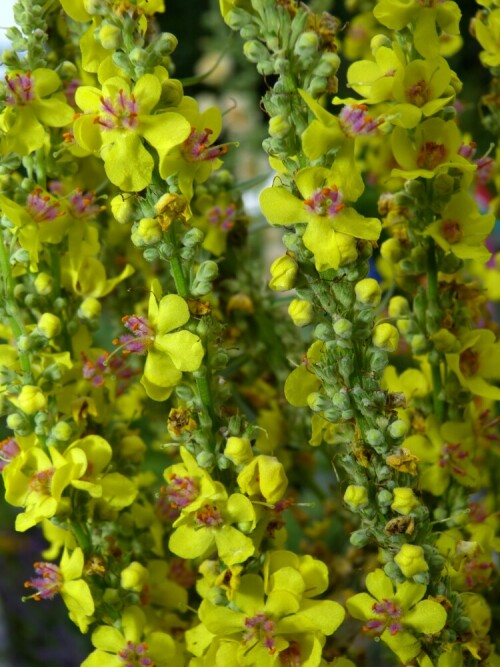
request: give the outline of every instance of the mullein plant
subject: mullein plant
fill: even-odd
[[[460,9],[455,2],[379,0],[371,15],[381,25],[366,58],[350,66],[346,77],[354,98],[337,99],[339,20],[291,0],[220,0],[223,21],[242,34],[244,54],[269,84],[262,105],[269,117],[269,137],[263,142],[276,177],[260,196],[262,212],[271,225],[284,228],[285,252],[271,264],[271,291],[284,292],[290,318],[284,323],[279,301],[261,289],[261,261],[250,252],[256,228],[244,210],[241,185],[223,168],[225,156],[239,147],[222,139],[223,114],[216,106],[203,109],[172,74],[176,37],[158,32],[154,14],[164,11],[163,1],[79,0],[20,0],[14,9],[18,27],[10,29],[0,115],[2,246],[1,405],[8,432],[0,447],[6,501],[19,509],[17,531],[40,527],[49,544],[26,584],[27,598],[46,602],[60,595],[73,622],[91,637],[93,649],[83,666],[335,665],[394,664],[446,667],[500,664],[491,634],[497,524],[494,451],[500,353],[477,267],[491,258],[485,242],[494,224],[494,214],[480,211],[473,192],[486,167],[456,123],[460,80],[445,59],[459,43]],[[378,211],[360,213],[367,172],[379,193]],[[341,575],[334,563],[350,564],[327,534],[331,526],[356,567]],[[491,66],[493,40],[483,37]],[[372,274],[376,262],[384,290]]]

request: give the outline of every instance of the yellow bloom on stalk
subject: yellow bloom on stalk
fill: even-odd
[[[440,247],[446,252],[450,252],[460,259],[474,259],[484,264],[492,256],[488,249],[484,246],[484,242],[491,232],[495,223],[495,214],[481,214],[475,200],[465,191],[452,196],[440,214],[440,219],[432,223],[424,230],[424,234],[431,236]]]
[[[480,54],[481,61],[487,66],[497,68],[500,64],[500,8],[495,8],[487,16],[487,23],[478,18],[474,21],[473,26],[476,38],[484,49]]]
[[[54,563],[46,562],[38,562],[34,564],[36,576],[24,583],[26,588],[35,589],[35,593],[24,599],[49,600],[60,594],[68,610],[70,619],[78,626],[81,632],[86,632],[91,621],[95,607],[93,598],[89,587],[82,577],[84,566],[84,557],[82,549],[77,547],[70,554],[68,550],[64,550],[59,566]]]
[[[141,382],[150,398],[159,401],[165,400],[181,380],[183,372],[193,372],[200,367],[204,352],[200,338],[187,330],[176,331],[188,322],[191,317],[187,303],[183,298],[175,294],[166,295],[162,297],[159,283],[156,279],[152,285],[147,317],[128,315],[123,318],[124,325],[130,333],[122,335],[114,342],[120,344],[125,353],[147,354],[144,372]]]
[[[31,72],[16,71],[6,74],[4,87],[6,108],[0,116],[0,129],[3,135],[0,145],[0,152],[4,155],[14,153],[20,156],[25,156],[43,147],[47,137],[47,127],[62,127],[71,123],[74,111],[64,100],[52,95],[61,87],[61,80],[55,71],[45,68],[39,68]]]
[[[446,623],[447,615],[445,609],[438,603],[432,600],[423,600],[427,586],[407,581],[394,587],[393,581],[379,568],[366,577],[366,587],[369,593],[359,593],[349,598],[346,603],[347,609],[352,616],[365,622],[364,630],[374,634],[387,644],[402,662],[406,664],[421,653],[423,647],[417,635],[431,635],[440,632]]]
[[[103,83],[102,90],[91,86],[79,86],[74,99],[83,112],[74,122],[74,135],[78,144],[89,151],[99,154],[103,159],[106,173],[111,182],[126,191],[139,191],[148,186],[151,181],[154,162],[153,155],[143,146],[143,138],[156,150],[161,160],[172,148],[186,140],[190,132],[190,126],[187,120],[179,113],[172,112],[152,113],[160,100],[162,89],[160,78],[153,74],[145,74],[140,77],[132,88],[127,80],[116,76],[108,79]]]
[[[274,225],[290,225],[307,222],[307,228],[302,238],[305,245],[314,255],[317,270],[337,269],[341,266],[354,260],[357,254],[355,248],[356,239],[377,240],[381,230],[381,222],[374,218],[365,218],[353,208],[347,205],[345,201],[355,201],[361,193],[356,183],[353,183],[350,173],[335,166],[330,170],[322,167],[307,167],[299,171],[295,176],[295,182],[301,197],[296,196],[283,187],[275,186],[264,189],[260,196],[260,205],[267,220]],[[342,243],[346,236],[353,252],[345,255]]]
[[[395,127],[391,136],[391,141],[394,157],[401,167],[392,170],[391,176],[409,179],[414,179],[419,177],[432,178],[437,174],[452,168],[457,168],[465,172],[475,171],[476,166],[472,164],[458,152],[462,142],[460,131],[454,121],[445,121],[439,118],[431,118],[418,125],[413,139],[404,128]]]
[[[429,58],[438,56],[440,52],[440,45],[438,29],[451,35],[460,35],[459,23],[461,16],[461,12],[457,3],[447,0],[379,0],[373,11],[375,18],[383,25],[393,30],[401,30],[410,25],[413,29],[413,42],[418,52],[423,56]]]
[[[496,341],[495,333],[487,329],[481,329],[469,332],[460,338],[460,352],[446,355],[450,369],[456,374],[462,386],[469,390],[472,394],[494,400],[500,400],[500,388],[495,386],[491,381],[500,380],[500,342]]]

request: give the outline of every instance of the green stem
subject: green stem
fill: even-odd
[[[9,323],[13,334],[17,341],[24,333],[24,328],[18,310],[14,294],[14,283],[10,268],[6,245],[3,238],[0,247],[0,271],[2,275],[4,287],[4,299],[5,307]],[[29,384],[32,380],[31,365],[29,355],[25,352],[18,350],[21,368]]]
[[[171,274],[174,280],[177,291],[180,296],[186,299],[189,295],[186,279],[184,274],[181,262],[179,257],[174,256],[169,258],[170,264],[170,268]]]
[[[439,296],[438,273],[435,252],[435,248],[433,240],[429,238],[428,247],[428,263],[427,286],[428,305],[431,310],[435,310],[439,308]],[[440,422],[444,421],[445,413],[445,403],[441,397],[443,388],[440,366],[440,361],[436,362],[431,362],[431,369],[433,389],[433,404],[435,413]]]
[[[208,370],[202,367],[194,374],[199,397],[206,412],[209,416],[212,423],[209,434],[209,440],[210,448],[212,452],[215,450],[215,444],[214,433],[215,425],[217,420],[214,408],[212,394],[209,381]]]

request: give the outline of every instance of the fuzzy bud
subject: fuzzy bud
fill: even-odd
[[[39,295],[45,296],[51,293],[53,288],[53,277],[45,273],[41,272],[37,276],[34,282],[34,286],[36,291]]]
[[[368,503],[368,493],[366,488],[362,486],[353,485],[349,485],[346,490],[344,494],[344,501],[352,510],[365,507]]]
[[[334,323],[333,328],[336,335],[344,339],[350,339],[352,334],[352,323],[348,320],[344,318],[340,318]]]
[[[317,52],[319,45],[319,38],[316,33],[311,31],[307,31],[302,33],[297,40],[294,47],[294,52],[298,57],[310,56]]]
[[[399,296],[395,296],[390,299],[388,309],[389,316],[392,318],[397,318],[409,314],[410,310],[409,304],[406,298]]]
[[[408,426],[406,422],[402,420],[398,419],[391,423],[388,429],[389,435],[394,439],[398,439],[404,436],[408,430]]]
[[[121,42],[121,37],[122,31],[117,26],[106,23],[104,23],[98,33],[98,38],[104,48],[110,50],[114,50],[118,48]]]
[[[391,352],[395,352],[399,343],[399,333],[396,327],[388,323],[381,323],[376,326],[372,336],[373,344],[378,348],[384,351]]]
[[[78,310],[78,316],[82,319],[89,320],[93,320],[97,319],[100,315],[102,307],[98,299],[94,297],[88,297],[82,301]]]
[[[130,221],[132,216],[133,210],[132,197],[125,195],[117,195],[111,199],[110,205],[112,214],[116,221],[122,224],[124,224]]]
[[[379,284],[374,278],[365,278],[357,283],[355,287],[355,291],[357,302],[364,305],[368,305],[374,307],[378,306],[381,300],[381,289]]]
[[[121,583],[121,587],[127,590],[131,590],[138,593],[142,591],[149,578],[149,572],[142,564],[136,561],[132,561],[123,571],[122,569],[120,577]]]
[[[250,441],[248,438],[234,437],[228,438],[224,451],[224,456],[236,465],[244,465],[250,462],[253,458],[253,453]]]
[[[429,567],[425,559],[423,548],[417,545],[404,544],[397,555],[395,556],[394,560],[405,577],[410,578],[420,573],[428,571]]]
[[[23,386],[19,395],[15,398],[10,398],[11,402],[18,408],[29,415],[33,415],[45,408],[47,404],[47,400],[41,389],[39,387],[30,385]]]
[[[51,437],[58,441],[64,442],[68,441],[71,437],[73,432],[71,426],[66,422],[60,421],[54,425],[50,433]]]
[[[299,327],[304,327],[311,323],[314,314],[312,305],[310,302],[299,299],[293,299],[288,308],[288,312],[294,324]]]
[[[295,284],[295,280],[298,272],[298,265],[290,256],[285,255],[276,259],[272,264],[270,268],[270,272],[272,277],[269,283],[270,288],[275,291],[285,291],[293,288]]]
[[[253,63],[257,63],[261,64],[270,60],[270,54],[268,50],[265,45],[260,42],[256,40],[252,40],[245,43],[243,47],[243,51],[245,56],[249,61]]]
[[[147,245],[152,245],[160,241],[162,237],[162,229],[157,219],[153,218],[142,218],[139,222],[137,228],[133,233],[131,238],[134,245],[141,247]]]
[[[280,115],[273,116],[269,121],[269,135],[274,138],[282,138],[286,137],[289,132],[291,128],[290,124],[287,120],[283,115],[279,114]]]
[[[392,264],[395,264],[401,260],[404,254],[403,249],[399,240],[395,238],[389,238],[382,243],[380,247],[380,253],[383,258],[384,259]]]
[[[411,488],[407,487],[397,487],[393,489],[393,494],[394,498],[391,504],[391,509],[396,512],[403,515],[408,515],[415,507],[419,505],[419,502]]]
[[[55,315],[47,312],[43,313],[38,322],[37,328],[40,333],[50,340],[58,336],[61,331],[61,322],[59,318]]]

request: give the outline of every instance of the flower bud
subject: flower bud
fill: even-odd
[[[68,441],[71,437],[73,432],[71,426],[66,422],[61,421],[56,423],[52,429],[50,434],[56,441],[64,442]]]
[[[312,304],[310,302],[299,299],[293,299],[288,308],[288,312],[294,324],[299,327],[304,327],[312,322],[314,313]]]
[[[289,132],[291,128],[290,124],[287,120],[283,115],[280,114],[273,117],[269,121],[269,135],[274,138],[284,138]]]
[[[153,43],[155,51],[163,56],[167,56],[171,54],[177,48],[178,42],[177,38],[171,33],[167,32],[163,32],[157,37]]]
[[[317,412],[323,411],[331,407],[331,402],[328,397],[323,395],[318,392],[311,392],[307,398],[307,402],[309,406],[312,411]]]
[[[392,264],[395,264],[401,260],[404,254],[403,248],[399,240],[395,238],[389,238],[382,243],[380,247],[380,253],[383,258],[384,259]]]
[[[393,491],[394,500],[391,504],[391,509],[396,512],[403,515],[408,515],[415,507],[419,505],[419,502],[411,488],[407,487],[395,487]]]
[[[206,451],[201,451],[196,457],[196,462],[200,467],[205,469],[209,469],[213,467],[215,463],[215,459],[214,455],[210,452]]]
[[[41,389],[39,387],[31,385],[26,385],[22,387],[20,394],[16,397],[10,398],[10,401],[18,408],[29,415],[33,415],[45,408],[47,404],[47,400]]]
[[[355,290],[356,298],[358,302],[364,305],[369,305],[374,307],[378,306],[381,300],[381,289],[379,284],[374,278],[366,278],[356,283]]]
[[[401,296],[395,296],[390,299],[388,309],[389,316],[392,318],[396,318],[410,314],[410,308],[407,299]]]
[[[391,352],[395,352],[399,343],[399,333],[395,326],[388,323],[377,324],[372,335],[373,344],[378,348],[384,351]]]
[[[112,198],[110,203],[113,216],[120,224],[124,224],[130,221],[133,211],[132,197],[125,195],[117,195]]]
[[[440,352],[450,353],[458,351],[459,345],[456,337],[449,331],[447,329],[441,328],[429,338],[433,343],[436,350]]]
[[[78,316],[82,319],[88,320],[92,320],[97,319],[100,315],[102,307],[98,299],[94,297],[86,297],[82,302],[78,310]]]
[[[283,465],[277,458],[270,456],[260,455],[252,459],[238,475],[237,482],[242,492],[250,496],[255,495],[262,495],[268,503],[276,503],[282,498],[288,486],[288,482]]]
[[[53,277],[45,273],[41,272],[37,276],[34,282],[34,286],[37,293],[44,296],[50,294],[53,288]]]
[[[314,54],[318,50],[319,46],[319,38],[316,33],[311,31],[307,31],[302,33],[297,40],[294,46],[294,52],[298,57],[305,56],[309,56]]]
[[[405,577],[410,578],[420,573],[428,571],[429,567],[425,559],[423,549],[421,546],[408,544],[404,544],[397,555],[395,556],[394,560]]]
[[[141,247],[147,245],[152,245],[160,241],[162,237],[162,229],[157,219],[153,218],[142,218],[139,222],[131,237],[132,241],[136,246]]]
[[[385,443],[385,439],[383,433],[377,429],[367,429],[365,436],[366,442],[370,445],[374,447],[379,447]]]
[[[389,426],[388,431],[390,436],[395,439],[399,439],[405,435],[408,429],[408,424],[404,421],[400,419],[396,420]]]
[[[140,593],[143,589],[149,578],[149,572],[142,564],[136,561],[132,561],[125,569],[121,571],[120,579],[121,581],[121,587],[125,589]]]
[[[365,507],[368,503],[368,494],[367,489],[363,486],[349,485],[346,490],[344,494],[344,502],[352,509],[356,509]]]
[[[270,268],[270,272],[272,277],[269,283],[270,288],[275,291],[285,291],[293,288],[295,284],[295,280],[298,272],[298,265],[290,256],[285,255],[275,259]]]
[[[429,350],[429,345],[426,337],[422,334],[417,334],[412,337],[411,344],[412,353],[415,355],[420,355],[425,353]]]
[[[344,339],[350,339],[352,334],[352,323],[348,320],[344,318],[340,318],[333,324],[333,328],[336,335]]]
[[[262,64],[270,60],[271,55],[265,45],[260,42],[256,40],[252,40],[245,43],[243,47],[244,55],[250,62]]]
[[[381,507],[385,507],[389,505],[391,503],[392,499],[392,493],[387,489],[382,489],[377,495],[377,499],[378,503]]]
[[[118,48],[121,42],[121,35],[122,31],[117,26],[106,23],[104,23],[100,29],[98,34],[98,38],[104,48],[110,50],[114,50]]]
[[[59,318],[55,315],[47,312],[43,313],[38,322],[37,328],[39,332],[43,335],[48,339],[52,339],[59,335],[61,331],[61,322]]]
[[[349,539],[352,546],[357,548],[361,548],[367,545],[370,539],[369,531],[362,529],[352,532]]]
[[[233,437],[228,438],[224,451],[224,456],[228,458],[234,465],[244,465],[250,462],[253,458],[253,453],[250,440],[246,438],[237,437],[233,436]]]

